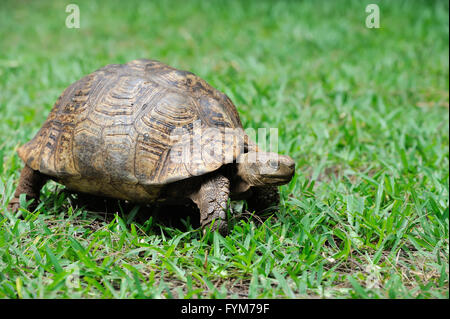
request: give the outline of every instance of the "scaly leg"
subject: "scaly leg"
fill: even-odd
[[[225,176],[218,174],[207,178],[202,184],[198,192],[194,193],[191,198],[197,205],[200,211],[200,222],[203,229],[211,226],[212,231],[218,230],[224,237],[228,232],[228,227],[226,211],[230,190],[230,182]]]
[[[31,211],[37,207],[41,188],[42,188],[49,178],[39,172],[32,169],[26,165],[21,172],[19,183],[14,194],[14,198],[10,201],[8,205],[8,209],[14,213],[16,213],[20,207],[19,196],[22,194],[26,194],[26,200],[35,199],[28,208]]]

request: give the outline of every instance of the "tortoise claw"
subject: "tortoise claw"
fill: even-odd
[[[14,215],[18,211],[20,207],[20,203],[18,197],[17,199],[16,197],[12,199],[7,206],[7,210],[13,213]]]

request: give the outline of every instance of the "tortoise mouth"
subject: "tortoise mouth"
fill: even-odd
[[[295,172],[296,171],[293,171],[288,174],[262,174],[261,177],[268,182],[266,183],[268,184],[279,185],[283,185],[289,183],[293,177]]]

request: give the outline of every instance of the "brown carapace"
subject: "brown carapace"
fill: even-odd
[[[192,73],[178,70],[155,60],[138,59],[122,65],[116,64],[108,65],[86,76],[68,87],[57,100],[45,123],[33,139],[18,149],[18,154],[25,164],[14,197],[8,206],[13,212],[18,210],[20,193],[37,203],[40,190],[48,179],[55,180],[73,191],[144,203],[162,202],[169,204],[192,200],[199,208],[202,228],[209,227],[224,234],[228,232],[226,211],[228,199],[247,199],[251,210],[260,211],[278,204],[279,198],[277,186],[288,183],[294,174],[295,166],[291,158],[283,155],[264,153],[245,135],[237,110],[229,98]],[[187,161],[175,156],[182,150],[188,150],[190,155]],[[211,150],[222,155],[211,158]],[[236,138],[227,138],[227,131]],[[201,151],[196,155],[195,146]],[[184,134],[173,134],[178,130]],[[258,160],[249,161],[250,156]]]

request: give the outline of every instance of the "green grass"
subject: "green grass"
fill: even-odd
[[[381,11],[381,29],[365,28],[365,6],[375,1],[127,1],[78,1],[81,13],[81,29],[65,29],[65,3],[50,1],[0,1],[0,211],[0,298],[139,298],[143,297],[212,298],[234,297],[273,298],[448,298],[449,212],[449,48],[448,1],[376,1]],[[296,176],[289,185],[281,187],[282,199],[279,211],[262,225],[245,214],[233,219],[234,228],[226,239],[217,234],[204,235],[186,220],[186,229],[170,227],[156,218],[134,218],[138,210],[118,212],[107,217],[71,205],[71,197],[54,183],[49,183],[41,193],[42,204],[33,212],[22,211],[23,219],[11,215],[5,209],[16,185],[22,164],[15,151],[17,147],[33,137],[63,89],[83,76],[109,63],[123,63],[136,58],[152,58],[195,73],[229,96],[237,106],[245,127],[279,128],[279,152],[291,155],[297,163]]]

